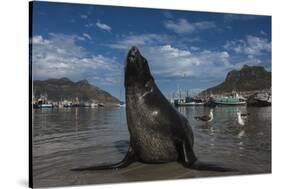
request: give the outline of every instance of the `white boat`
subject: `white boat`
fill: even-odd
[[[97,103],[93,103],[92,102],[91,107],[96,108],[94,107],[98,107],[98,104]]]
[[[40,103],[39,108],[53,108],[53,105],[51,104],[41,104]]]
[[[104,104],[102,103],[93,103],[92,102],[91,107],[95,108],[100,107],[104,107]]]
[[[200,106],[205,104],[204,102],[197,100],[199,101],[196,101],[193,99],[189,97],[184,98],[186,99],[180,98],[182,99],[175,99],[174,101],[174,105],[177,106]]]
[[[181,106],[200,106],[206,104],[203,102],[196,102],[192,101],[194,102],[181,102],[178,104],[176,105]]]

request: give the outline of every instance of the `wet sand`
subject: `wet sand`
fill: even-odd
[[[37,174],[34,185],[42,187],[68,186],[75,185],[101,184],[108,183],[119,183],[123,182],[144,181],[161,180],[182,179],[187,178],[224,176],[233,175],[250,174],[247,172],[226,172],[202,171],[187,169],[183,167],[179,164],[175,162],[162,164],[157,164],[149,165],[136,162],[125,168],[117,170],[86,171],[82,172],[70,172],[65,174],[57,175],[52,176],[52,175]],[[69,171],[67,167],[65,167],[65,171]]]

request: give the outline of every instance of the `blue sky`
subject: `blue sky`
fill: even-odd
[[[116,97],[123,99],[124,95],[123,81],[124,77],[124,64],[128,50],[133,45],[138,47],[143,55],[148,60],[151,71],[158,85],[165,95],[170,95],[179,88],[183,90],[188,89],[191,95],[218,84],[224,80],[227,72],[233,69],[240,69],[244,64],[264,66],[267,70],[271,70],[271,17],[265,16],[214,13],[170,10],[135,8],[107,6],[42,2],[36,1],[33,7],[33,35],[32,39],[33,47],[32,51],[33,79],[43,79],[67,77],[75,81],[86,79],[91,83],[109,92]]]

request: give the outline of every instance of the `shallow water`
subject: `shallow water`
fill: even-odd
[[[206,107],[182,107],[178,109],[181,113],[187,117],[194,133],[195,139],[195,152],[201,161],[213,163],[225,167],[237,170],[236,172],[218,173],[220,172],[190,170],[182,167],[181,165],[175,162],[165,164],[149,165],[138,163],[134,163],[128,167],[120,170],[114,170],[77,172],[69,171],[72,168],[120,161],[126,153],[128,146],[129,135],[126,123],[125,108],[121,107],[105,108],[74,108],[33,110],[33,167],[34,187],[62,186],[86,184],[152,180],[185,178],[230,175],[244,174],[267,173],[271,173],[271,107],[258,108],[242,106],[230,106],[228,107],[218,107],[213,110],[214,120],[209,123],[205,123],[195,120],[193,116],[198,116],[208,114],[210,109]],[[236,112],[238,111],[250,113],[246,121],[244,127],[238,124]]]

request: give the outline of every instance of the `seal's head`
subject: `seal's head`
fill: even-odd
[[[151,75],[148,64],[146,59],[142,56],[137,48],[133,46],[129,51],[127,57],[125,69],[125,86],[126,88],[132,86],[144,86],[148,81],[152,79],[153,81],[153,77]]]

